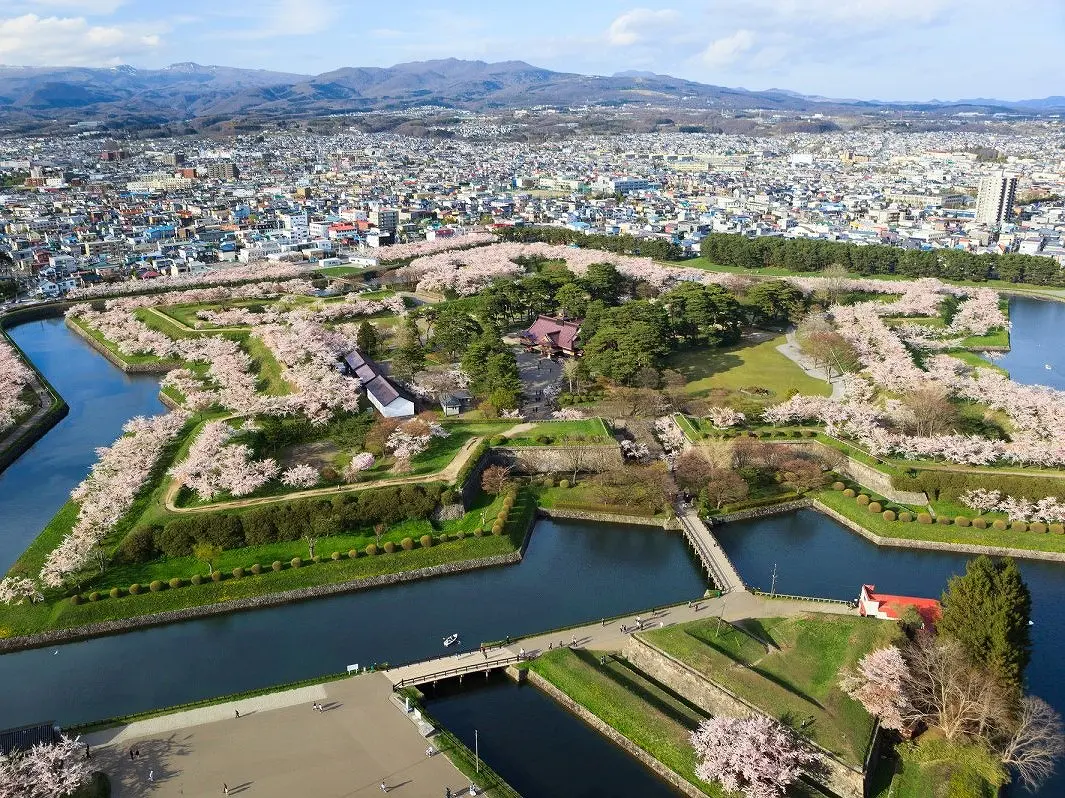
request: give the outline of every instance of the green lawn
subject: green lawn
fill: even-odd
[[[832,390],[828,383],[809,376],[796,364],[777,351],[776,347],[786,342],[785,336],[777,336],[757,344],[744,344],[722,348],[692,349],[675,353],[669,360],[668,367],[680,371],[688,381],[684,389],[685,393],[698,396],[705,395],[716,389],[735,391],[754,388],[768,389],[772,396],[746,394],[753,400],[773,402],[783,401],[791,390],[810,395],[829,396]]]
[[[716,619],[701,620],[643,633],[643,638],[796,729],[806,720],[805,732],[815,741],[849,763],[860,765],[864,760],[875,720],[837,687],[840,670],[853,664],[868,651],[890,644],[899,633],[897,624],[858,617],[812,614],[795,617],[745,621],[747,632],[726,623],[719,626]],[[768,651],[755,637],[777,647]]]
[[[356,266],[334,266],[315,270],[325,276],[342,277],[362,273],[366,267]]]
[[[826,489],[809,495],[822,503],[879,536],[907,540],[917,540],[961,544],[1005,547],[1034,551],[1065,552],[1065,536],[1030,532],[1001,531],[990,529],[982,530],[971,527],[910,522],[886,521],[878,513],[871,513],[841,492]],[[884,508],[897,509],[898,505],[886,501]],[[971,517],[976,514],[968,509],[966,514]]]
[[[97,601],[74,605],[66,599],[31,605],[18,605],[0,608],[0,634],[6,637],[28,634],[205,605],[308,587],[344,582],[367,577],[396,573],[437,565],[505,554],[515,551],[517,545],[508,534],[500,536],[467,537],[433,546],[371,557],[364,554],[353,560],[345,556],[336,562],[328,558],[334,547],[323,538],[317,550],[326,553],[326,559],[317,564],[308,562],[298,569],[287,565],[279,572],[271,571],[269,562],[260,563],[267,567],[261,575],[248,574],[238,580],[227,573],[224,580],[150,593],[144,583],[144,592],[115,599],[105,596]],[[159,571],[177,575],[173,570],[190,570],[192,563],[170,559]],[[225,553],[243,567],[251,567],[250,549]],[[200,564],[198,573],[205,574],[207,570]],[[142,567],[151,571],[153,564]]]
[[[539,503],[542,507],[549,509],[565,509],[617,514],[651,518],[655,517],[654,513],[644,507],[621,507],[602,503],[592,486],[583,483],[576,486],[566,488],[556,487],[537,487],[536,492]],[[659,518],[666,519],[663,514]]]
[[[701,781],[695,774],[696,758],[688,737],[705,716],[633,669],[611,657],[605,665],[599,665],[599,653],[561,648],[542,655],[529,664],[529,669],[538,674],[629,740],[711,796],[720,797],[725,795],[719,786]]]
[[[597,417],[592,419],[558,422],[547,422],[535,425],[532,429],[522,432],[507,440],[507,446],[526,446],[549,445],[547,441],[537,441],[541,437],[548,438],[551,445],[564,445],[568,443],[586,442],[611,443],[613,439],[602,419]]]
[[[969,365],[974,367],[992,370],[1008,377],[1009,375],[1008,371],[1000,366],[986,359],[975,352],[959,350],[948,351],[949,355],[964,362]]]
[[[258,390],[268,395],[275,396],[286,395],[292,393],[292,387],[282,376],[282,366],[273,353],[261,339],[250,335],[246,335],[241,338],[242,346],[253,359],[252,369],[259,375]]]
[[[870,787],[873,798],[955,798],[960,795],[969,798],[995,798],[999,793],[997,786],[1002,780],[1000,765],[980,747],[949,743],[937,737],[934,732],[927,732],[915,743],[898,745],[894,756],[887,758],[875,772]]]

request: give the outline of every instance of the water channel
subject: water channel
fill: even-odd
[[[536,527],[524,562],[518,566],[465,574],[301,604],[184,623],[63,646],[0,656],[0,728],[50,718],[69,724],[334,672],[351,663],[400,662],[437,655],[441,636],[458,630],[469,644],[683,600],[701,591],[703,583],[680,537],[648,528],[543,522]],[[94,459],[93,448],[113,442],[126,418],[160,411],[154,378],[124,376],[65,328],[61,320],[45,320],[15,327],[11,334],[71,405],[71,414],[0,477],[0,562],[11,563],[52,516]],[[950,574],[962,572],[967,556],[877,548],[815,512],[734,524],[722,531],[722,543],[747,581],[767,589],[776,562],[778,591],[851,599],[864,581],[891,592],[938,596]],[[1055,671],[1065,632],[1065,619],[1055,609],[1065,604],[1065,570],[1054,564],[1022,561],[1022,569],[1033,594],[1034,654],[1028,673],[1029,689],[1065,712],[1065,689]],[[1065,306],[1024,299],[1013,299],[1015,377],[1022,381],[1039,382],[1033,362],[1042,359],[1065,372],[1061,352],[1024,355],[1054,327],[1027,324],[1028,311],[1065,313]],[[1041,794],[1065,795],[1065,779],[1058,777]],[[505,778],[523,778],[498,766]],[[584,762],[598,771],[602,759]]]

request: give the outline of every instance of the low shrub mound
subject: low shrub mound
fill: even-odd
[[[1025,532],[1028,530],[1028,526],[1026,522],[1022,521],[1014,521],[1010,526],[1010,530],[1014,532]]]
[[[898,520],[905,523],[909,523],[913,521],[913,514],[907,511],[903,511],[898,515]]]
[[[837,481],[832,484],[832,489],[836,491],[844,491],[846,487],[843,482]]]
[[[300,568],[303,563],[302,558],[297,556],[292,558],[289,565],[293,568]]]
[[[977,529],[984,530],[988,528],[988,523],[986,519],[978,517],[972,520],[972,527]]]
[[[179,577],[174,577],[169,580],[169,587],[174,589],[182,587],[184,584],[184,580]]]
[[[1065,534],[1065,524],[1058,523],[1054,523],[1049,525],[1049,532],[1053,534],[1061,535]]]
[[[79,594],[75,594],[70,597],[70,603],[76,606],[82,603],[81,597]]]
[[[141,591],[141,585],[138,583],[134,583],[129,586],[128,592],[132,595],[138,595]]]
[[[199,574],[194,574],[190,579],[190,584],[194,586],[200,586],[203,582],[203,577]]]
[[[149,591],[156,593],[161,592],[164,588],[164,583],[160,580],[153,580],[149,585]]]
[[[843,491],[844,496],[851,498],[856,498],[856,493],[852,488],[848,488]]]
[[[896,521],[896,513],[891,510],[883,511],[882,516],[886,521]]]
[[[212,581],[217,582],[221,582],[223,578],[223,573],[219,570],[215,570],[211,575]]]
[[[243,567],[237,566],[232,571],[232,575],[234,579],[241,579],[244,575],[244,571]]]
[[[120,598],[122,595],[122,589],[118,587],[114,587],[110,589],[109,594],[111,598]]]
[[[89,594],[88,598],[90,602],[95,602],[101,600],[101,594],[97,591],[93,591]]]
[[[402,548],[406,551],[411,551],[414,547],[414,543],[413,539],[409,537],[404,537],[400,544]]]
[[[1005,531],[1007,528],[1007,522],[1001,519],[997,519],[992,522],[992,529],[999,531]]]
[[[953,524],[953,519],[948,516],[938,516],[936,519],[936,524],[945,526]]]
[[[282,562],[278,561],[274,561],[271,566],[272,570],[276,572],[281,571],[283,567]]]
[[[262,565],[258,563],[254,563],[250,568],[250,572],[255,575],[258,575],[262,573]]]
[[[961,527],[968,527],[972,524],[969,518],[965,516],[957,516],[954,520],[955,525]]]
[[[391,541],[387,541],[384,545],[384,549],[385,553],[391,554],[396,551],[396,544]]]
[[[369,556],[376,556],[379,552],[378,546],[374,543],[369,543],[365,548],[365,553]]]
[[[1035,522],[1030,525],[1029,530],[1034,533],[1045,534],[1048,532],[1048,527],[1045,523],[1039,522]]]
[[[431,535],[423,535],[419,541],[421,548],[430,548],[433,544],[433,539]]]
[[[867,510],[872,513],[879,513],[883,511],[881,503],[875,501],[868,503]]]
[[[923,524],[931,524],[933,521],[932,516],[926,512],[918,513],[917,518],[918,523]]]

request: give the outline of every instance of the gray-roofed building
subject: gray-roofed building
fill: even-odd
[[[378,364],[355,350],[344,357],[348,372],[358,377],[370,401],[383,416],[390,418],[405,418],[415,415],[414,403],[403,395],[383,374]]]

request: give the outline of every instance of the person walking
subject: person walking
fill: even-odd
[[[133,761],[134,759],[134,749],[131,747],[128,752],[130,760]]]
[[[571,636],[571,647],[576,647],[577,645],[577,639],[575,635],[575,634]]]
[[[234,710],[235,714],[235,718],[238,719],[240,718],[240,714],[239,709],[236,709]]]
[[[154,770],[150,770],[148,776],[148,782],[150,783],[154,783]]]
[[[519,659],[524,661],[525,657],[525,649],[521,646],[519,653]]]
[[[223,787],[223,793],[226,797],[227,796],[229,795],[229,790],[228,786],[224,782]]]
[[[380,788],[383,793],[387,793],[388,791],[388,787],[387,787],[385,782],[383,780],[380,784]]]

